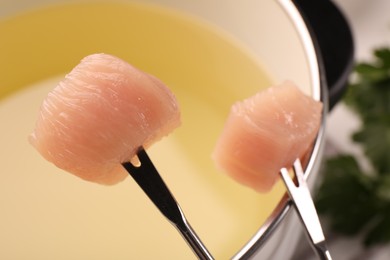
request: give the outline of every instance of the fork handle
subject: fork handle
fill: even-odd
[[[302,223],[303,223],[311,245],[318,256],[322,260],[330,260],[332,259],[328,250],[323,232],[311,194],[304,176],[304,173],[299,158],[293,163],[293,171],[295,175],[297,184],[293,180],[290,176],[289,171],[285,168],[280,169],[280,174],[295,208]]]
[[[159,210],[179,231],[195,254],[202,260],[212,260],[213,258],[189,224],[184,215],[179,205],[171,193],[147,154],[145,150],[142,147],[137,154],[139,161],[141,162],[141,166],[134,166],[132,163],[128,162],[123,163],[122,165],[133,178]]]
[[[332,260],[332,258],[328,249],[325,241],[323,241],[321,242],[313,245],[313,246],[317,255],[320,260]]]

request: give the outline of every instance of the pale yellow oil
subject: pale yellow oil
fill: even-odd
[[[165,220],[130,177],[116,186],[106,187],[83,181],[58,169],[44,160],[27,142],[27,136],[32,131],[40,104],[49,90],[86,55],[101,52],[113,54],[154,75],[166,83],[176,95],[182,111],[182,126],[171,135],[154,145],[149,152],[150,156],[184,211],[189,221],[205,244],[217,259],[228,259],[245,244],[269,216],[284,191],[280,183],[269,194],[259,194],[234,182],[216,169],[211,158],[213,148],[232,103],[237,100],[242,99],[271,84],[269,77],[265,74],[261,66],[241,44],[227,34],[211,25],[187,15],[155,6],[139,4],[117,4],[100,2],[80,4],[49,6],[14,15],[0,20],[0,117],[1,121],[0,148],[0,209],[0,259],[196,259],[175,228]]]

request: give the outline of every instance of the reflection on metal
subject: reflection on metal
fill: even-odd
[[[322,101],[324,105],[321,126],[308,162],[304,171],[305,175],[304,176],[306,180],[309,176],[313,176],[310,178],[314,180],[314,176],[317,172],[324,141],[325,117],[328,110],[327,103],[327,86],[324,78],[322,64],[314,43],[307,26],[304,20],[296,6],[291,0],[278,0],[278,2],[289,17],[299,35],[302,44],[305,51],[306,58],[309,66],[312,97],[316,100]],[[286,193],[281,200],[271,215],[257,232],[251,239],[232,259],[247,259],[252,257],[257,254],[260,250],[276,231],[276,229],[281,223],[286,216],[293,204],[287,193]]]

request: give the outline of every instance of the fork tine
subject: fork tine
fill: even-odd
[[[320,259],[326,260],[330,260],[332,259],[326,245],[325,239],[319,219],[307,184],[305,180],[304,175],[303,169],[299,159],[297,159],[293,165],[293,171],[298,183],[296,186],[291,178],[287,169],[283,167],[280,171],[281,176],[285,184],[291,199],[292,200],[299,217],[305,228],[311,244]]]
[[[302,165],[299,159],[296,159],[293,164],[293,170],[298,182],[299,186],[303,185],[307,185],[306,182],[304,175],[304,173]]]
[[[281,176],[282,174],[282,179],[284,182],[288,190],[291,190],[296,189],[296,186],[294,182],[291,178],[289,174],[289,172],[286,168],[282,168],[280,171]]]

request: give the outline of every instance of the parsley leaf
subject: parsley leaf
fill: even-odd
[[[373,63],[361,63],[356,66],[355,70],[358,76],[358,80],[355,84],[351,84],[346,96],[346,102],[351,108],[355,110],[360,117],[363,123],[363,128],[353,135],[353,140],[363,146],[366,156],[371,160],[373,165],[379,174],[390,172],[390,49],[384,48],[373,51],[376,59]]]
[[[333,230],[347,235],[354,235],[365,231],[364,244],[369,245],[380,243],[390,242],[390,48],[382,48],[374,51],[374,59],[371,63],[363,62],[356,65],[355,70],[357,81],[349,86],[344,101],[351,109],[355,111],[362,121],[362,128],[351,135],[352,140],[363,147],[365,154],[372,164],[374,172],[367,173],[362,170],[354,157],[350,155],[340,155],[326,160],[323,171],[324,179],[316,198],[316,205],[319,213],[328,216]]]
[[[365,126],[360,130],[352,135],[353,140],[363,145],[364,147],[365,154],[371,161],[373,166],[376,170],[376,173],[380,175],[385,174],[385,175],[390,174],[390,125],[388,122],[387,124],[378,122],[365,122]]]
[[[324,177],[323,184],[316,198],[316,203],[317,209],[320,214],[326,213],[332,217],[331,225],[333,229],[345,234],[352,235],[357,234],[362,226],[371,220],[375,217],[374,209],[375,205],[371,203],[374,189],[372,180],[361,172],[356,161],[352,156],[346,155],[342,155],[335,158],[331,158],[327,160],[325,168],[326,175]]]

